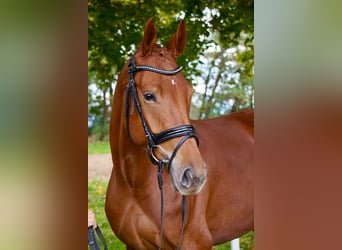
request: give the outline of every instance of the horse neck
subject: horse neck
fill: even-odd
[[[124,113],[125,101],[125,90],[127,82],[125,78],[121,80],[119,77],[115,90],[110,123],[110,141],[113,163],[114,174],[121,180],[125,181],[129,185],[133,187],[145,185],[149,180],[148,176],[152,175],[151,174],[150,162],[144,146],[135,144],[128,135],[126,128],[125,111]]]

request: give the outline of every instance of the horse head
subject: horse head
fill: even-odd
[[[184,21],[180,22],[177,30],[166,47],[156,44],[157,37],[153,19],[150,19],[147,23],[142,41],[138,49],[129,62],[128,66],[122,74],[128,74],[128,83],[126,93],[126,130],[132,140],[136,145],[147,146],[152,163],[162,162],[168,164],[171,180],[175,189],[184,195],[197,194],[202,188],[206,179],[206,167],[198,148],[198,139],[194,129],[190,124],[189,113],[193,88],[180,71],[181,67],[177,66],[176,60],[183,52],[186,40],[186,31]]]

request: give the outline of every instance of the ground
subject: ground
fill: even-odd
[[[88,155],[88,180],[95,179],[99,179],[109,181],[109,179],[112,169],[112,165],[111,154],[92,154]]]

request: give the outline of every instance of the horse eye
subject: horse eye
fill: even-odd
[[[145,94],[144,92],[144,99],[147,101],[151,102],[155,102],[156,100],[156,98],[154,94],[150,92],[146,92]]]

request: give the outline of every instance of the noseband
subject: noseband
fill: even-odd
[[[135,72],[142,71],[148,71],[164,75],[170,76],[178,74],[182,69],[181,65],[173,70],[165,70],[146,65],[135,65],[135,54],[129,59],[128,69],[129,81],[126,87],[125,113],[126,123],[126,127],[129,137],[131,137],[129,126],[129,118],[130,114],[129,109],[129,103],[130,95],[132,100],[131,107],[132,108],[131,115],[134,110],[134,106],[136,106],[144,131],[146,137],[148,141],[147,149],[150,160],[153,164],[158,166],[158,182],[161,193],[161,214],[160,237],[160,243],[159,250],[162,246],[163,213],[163,200],[162,177],[164,164],[165,166],[166,164],[169,172],[170,170],[172,162],[181,146],[182,146],[188,138],[195,138],[198,146],[199,142],[199,139],[196,133],[195,128],[191,125],[182,125],[168,129],[157,134],[152,133],[147,124],[143,114],[134,79]],[[154,151],[156,148],[160,148],[160,144],[171,139],[180,137],[183,137],[176,146],[170,157],[164,156],[164,159],[159,159],[154,155]],[[186,204],[185,196],[183,194],[182,205],[182,227],[177,249],[181,249],[180,248],[184,227],[184,223]]]

